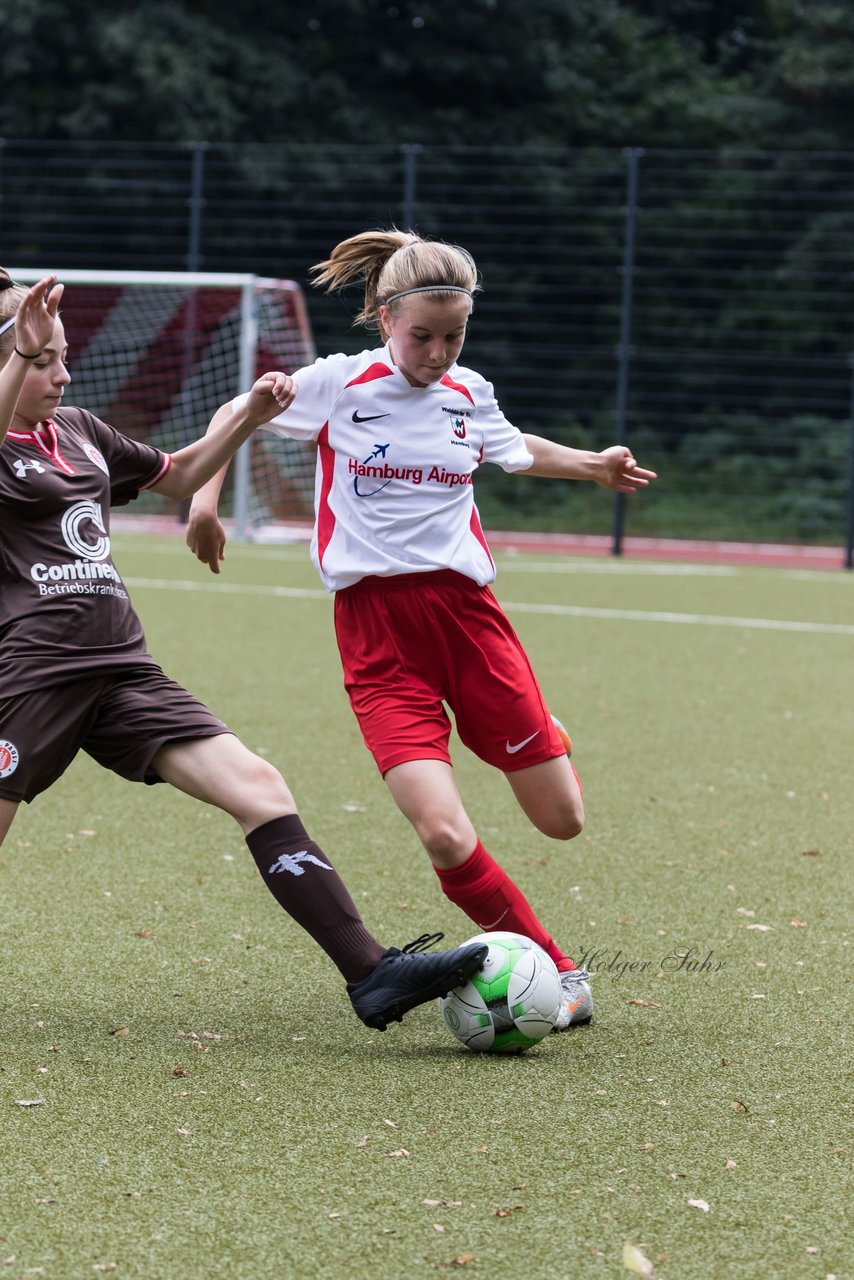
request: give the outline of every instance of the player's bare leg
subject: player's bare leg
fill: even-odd
[[[584,809],[581,791],[574,769],[565,755],[521,770],[505,774],[518,802],[534,826],[544,834],[554,839],[568,840],[578,836],[584,825]]]
[[[16,814],[19,806],[19,802],[0,799],[0,844],[1,846]]]
[[[466,812],[450,765],[440,760],[428,759],[408,762],[395,766],[385,774],[385,780],[398,807],[414,828],[435,867],[447,869],[459,866],[468,859],[477,841],[477,834]]]
[[[222,809],[233,817],[246,835],[259,826],[280,816],[296,813],[296,804],[282,776],[274,766],[252,752],[232,733],[171,743],[160,750],[151,765],[163,780],[195,798]]]

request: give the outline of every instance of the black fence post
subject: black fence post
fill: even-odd
[[[848,358],[851,369],[850,392],[850,420],[849,465],[847,493],[847,517],[846,540],[845,569],[850,570],[854,567],[854,353]]]
[[[618,443],[626,445],[628,437],[627,411],[632,349],[631,344],[633,288],[634,279],[637,206],[640,160],[644,153],[643,148],[628,148],[625,152],[627,164],[626,205],[625,206],[621,309],[619,346],[617,350],[618,372],[616,410],[616,438]],[[612,555],[622,556],[625,518],[625,495],[619,493],[615,496]]]
[[[199,272],[201,263],[201,244],[204,195],[205,159],[209,143],[195,142],[190,144],[192,151],[189,208],[188,240],[185,267],[188,272]],[[191,290],[184,318],[183,333],[182,374],[180,400],[181,408],[180,412],[185,442],[189,444],[200,432],[200,425],[194,421],[193,401],[190,386],[195,357],[195,339],[197,324],[197,293]],[[186,499],[178,504],[177,515],[179,524],[186,524],[189,516],[190,502]]]

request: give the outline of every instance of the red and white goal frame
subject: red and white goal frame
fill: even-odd
[[[80,405],[126,434],[171,452],[203,434],[218,407],[249,387],[259,374],[274,367],[289,372],[314,360],[316,354],[303,292],[296,282],[236,273],[197,273],[12,267],[9,272],[15,280],[29,284],[53,272],[65,286],[62,306],[72,379],[65,403]],[[288,526],[306,525],[312,518],[314,474],[314,448],[261,431],[240,450],[232,466],[233,483],[223,487],[222,512],[236,539],[287,537]],[[183,518],[185,510],[153,494],[144,494],[125,513]]]

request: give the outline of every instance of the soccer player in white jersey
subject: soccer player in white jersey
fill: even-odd
[[[312,558],[326,587],[335,593],[335,625],[347,691],[367,744],[398,806],[421,838],[445,894],[483,930],[508,930],[529,936],[551,955],[561,973],[564,1001],[556,1030],[591,1021],[593,1003],[588,978],[551,936],[522,892],[482,845],[455,783],[448,746],[451,708],[459,737],[479,758],[503,771],[522,809],[536,828],[554,839],[569,840],[581,832],[584,816],[580,783],[569,757],[572,743],[551,714],[520,642],[488,586],[496,572],[474,501],[471,481],[479,464],[492,461],[511,473],[590,481],[621,493],[634,493],[654,479],[622,445],[591,453],[522,433],[505,418],[483,376],[458,364],[478,282],[477,268],[466,250],[395,229],[363,233],[344,241],[315,269],[315,283],[335,292],[356,281],[364,286],[364,303],[356,322],[379,329],[383,344],[354,356],[333,355],[295,373],[296,397],[267,428],[318,445]],[[218,573],[226,537],[215,513],[222,473],[195,495],[187,538],[196,555]],[[212,431],[242,402],[240,398],[214,415]]]
[[[70,381],[64,327],[57,310],[63,288],[48,276],[28,291],[0,269],[0,670],[0,844],[22,801],[30,802],[58,779],[81,749],[105,767],[132,781],[169,784],[232,815],[240,826],[263,880],[281,906],[317,941],[345,978],[352,1005],[363,1023],[380,1030],[412,1008],[460,984],[479,966],[488,948],[473,943],[449,952],[421,954],[439,935],[424,935],[402,950],[383,947],[369,931],[328,857],[308,836],[283,776],[270,764],[250,751],[210,710],[165,675],[148,652],[142,628],[110,554],[109,507],[134,500],[144,488],[181,500],[213,475],[260,423],[288,405],[294,391],[289,377],[278,372],[260,378],[235,413],[227,413],[217,430],[171,455],[126,437],[81,408],[65,408],[61,400]]]

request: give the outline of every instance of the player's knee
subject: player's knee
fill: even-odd
[[[253,755],[247,766],[245,781],[247,808],[266,814],[272,812],[276,815],[295,811],[294,799],[282,775],[277,768],[261,757]]]
[[[416,829],[421,840],[431,859],[443,864],[448,864],[459,858],[461,854],[470,852],[471,840],[467,833],[461,832],[456,824],[438,815],[431,814],[416,822]]]
[[[536,822],[538,829],[544,834],[553,839],[564,841],[568,841],[578,836],[584,828],[584,812],[582,800],[574,797],[564,804],[550,810]]]

